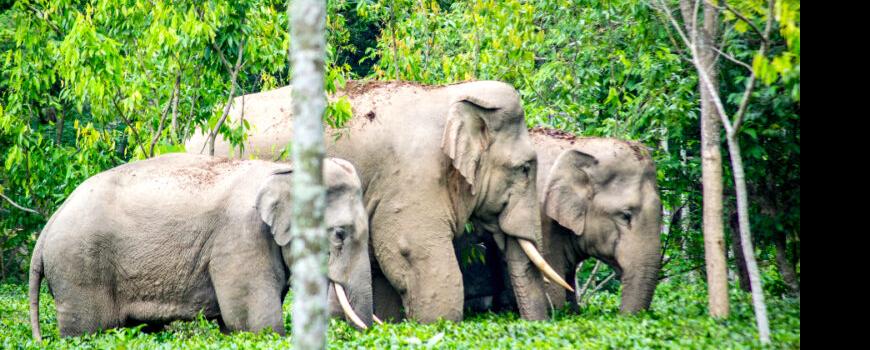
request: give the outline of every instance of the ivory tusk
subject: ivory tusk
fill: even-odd
[[[524,239],[517,239],[521,248],[529,258],[534,265],[541,271],[545,278],[555,282],[569,291],[573,292],[574,290],[567,282],[566,283],[545,260],[540,253],[535,247],[533,243]]]
[[[383,325],[383,321],[382,321],[374,314],[371,316],[373,317],[373,321],[380,325]]]
[[[355,312],[352,308],[349,302],[346,294],[344,288],[340,284],[336,283],[332,283],[336,293],[336,296],[343,311],[348,318],[358,327],[364,330],[368,328],[365,324]]]

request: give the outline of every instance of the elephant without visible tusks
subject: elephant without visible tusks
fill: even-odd
[[[52,216],[39,237],[32,258],[30,274],[30,308],[34,339],[41,339],[39,324],[39,289],[43,275],[56,302],[58,324],[61,336],[78,336],[109,328],[145,323],[158,326],[174,320],[192,320],[201,312],[208,319],[218,318],[224,331],[257,331],[269,328],[283,335],[285,331],[282,303],[288,289],[291,236],[291,170],[288,165],[257,160],[241,161],[186,154],[170,154],[164,156],[125,164],[93,176],[81,184]],[[325,217],[330,242],[328,267],[330,310],[336,317],[339,309],[359,328],[370,326],[372,319],[371,271],[369,263],[367,218],[362,203],[361,185],[352,164],[340,159],[326,159],[323,164],[324,180],[327,191]]]
[[[661,225],[661,205],[656,183],[655,165],[646,149],[637,143],[607,138],[580,138],[555,130],[536,128],[531,131],[531,137],[538,155],[539,164],[538,185],[542,207],[542,228],[546,258],[561,276],[573,285],[575,270],[580,262],[590,257],[597,258],[612,267],[621,278],[622,288],[621,313],[632,313],[649,308],[657,282],[661,257],[660,229]],[[510,307],[511,301],[500,280],[502,267],[499,262],[487,260],[485,268],[478,263],[463,268],[469,272],[464,276],[476,294],[467,294],[467,304],[474,309]],[[550,284],[546,291],[555,307],[561,307],[568,300],[574,300],[574,294]],[[471,241],[465,240],[456,249],[467,249]]]
[[[463,284],[458,260],[454,253],[452,240],[461,234],[467,221],[487,228],[503,252],[521,316],[526,319],[540,320],[548,318],[542,271],[551,281],[564,283],[539,253],[541,242],[540,206],[537,199],[536,180],[537,159],[526,127],[519,95],[514,88],[501,82],[481,81],[442,86],[426,86],[397,82],[351,82],[331,99],[347,97],[355,114],[344,129],[334,130],[327,138],[327,154],[349,160],[358,169],[363,186],[365,206],[370,219],[375,313],[383,319],[399,320],[404,307],[405,316],[423,323],[444,319],[457,321],[463,318]],[[292,137],[291,86],[277,89],[236,98],[230,116],[233,124],[244,118],[251,128],[239,156],[254,155],[261,158],[276,158]],[[204,148],[206,137],[199,134],[186,143],[188,152],[198,152]],[[218,139],[215,146],[215,154],[225,156],[236,154],[225,140]]]

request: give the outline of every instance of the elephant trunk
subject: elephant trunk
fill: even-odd
[[[344,289],[340,284],[333,283],[335,294],[340,304],[340,306],[347,320],[357,328],[362,330],[366,330],[370,326],[371,322],[364,321],[362,317],[355,311],[348,299],[347,294]]]
[[[651,303],[658,279],[660,257],[657,251],[655,254],[648,254],[644,255],[641,262],[629,265],[623,270],[622,281],[623,286],[620,312],[624,314],[633,314],[649,308]]]
[[[329,301],[329,308],[331,316],[343,318],[350,324],[359,330],[365,330],[371,327],[374,319],[373,310],[373,302],[371,268],[368,262],[368,253],[353,260],[357,263],[346,264],[352,267],[344,273],[330,275]]]
[[[563,278],[544,258],[538,249],[543,243],[541,231],[541,224],[540,207],[534,195],[525,195],[509,201],[507,206],[499,218],[499,227],[502,232],[515,239],[527,261],[532,263],[548,280],[557,284],[568,290],[573,292],[572,288]]]
[[[512,196],[499,218],[499,228],[505,235],[503,249],[508,271],[521,316],[528,320],[544,320],[548,318],[548,303],[544,288],[544,277],[570,290],[570,287],[564,280],[544,259],[538,249],[542,244],[540,207],[533,187],[521,195]]]
[[[650,191],[644,196],[646,200],[638,217],[633,232],[623,235],[625,242],[619,243],[617,260],[623,271],[622,281],[623,287],[620,311],[624,314],[632,314],[649,308],[657,285],[661,261],[661,241],[660,237],[661,221],[661,204],[653,182],[648,182],[645,190]]]
[[[351,273],[347,287],[349,295],[350,303],[354,311],[359,317],[366,327],[371,327],[373,320],[373,296],[372,291],[371,268],[368,262],[368,253],[362,258],[358,260],[361,262],[356,264]],[[363,278],[360,276],[368,276],[368,278]]]
[[[548,310],[547,299],[544,291],[541,274],[528,257],[520,245],[521,239],[510,237],[506,237],[505,248],[505,256],[511,284],[515,294],[519,311],[522,318],[528,320],[546,320],[548,317]]]

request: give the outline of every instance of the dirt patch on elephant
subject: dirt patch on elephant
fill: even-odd
[[[561,130],[539,126],[536,126],[530,130],[529,129],[530,133],[544,135],[552,138],[564,140],[571,141],[572,144],[578,137],[571,133]]]
[[[642,144],[638,142],[634,141],[625,141],[625,142],[633,152],[635,156],[638,161],[642,161],[647,160],[651,158],[649,152],[646,147]]]
[[[216,158],[200,165],[178,168],[171,172],[171,176],[180,179],[184,179],[188,181],[192,184],[201,185],[210,185],[215,183],[221,176],[238,168],[241,164],[240,160],[221,158]]]
[[[415,82],[401,81],[392,81],[370,80],[360,81],[352,80],[347,82],[343,92],[349,97],[354,97],[366,94],[374,90],[385,90],[390,91],[404,87],[413,87],[425,90],[432,90],[442,87],[442,85],[426,85]]]
[[[367,120],[372,121],[376,118],[376,114],[375,114],[374,110],[370,110],[369,112],[364,115],[364,116]]]

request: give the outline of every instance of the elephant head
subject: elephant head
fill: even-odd
[[[450,159],[453,167],[460,173],[469,186],[473,199],[471,220],[474,225],[492,233],[506,261],[511,284],[516,294],[519,311],[524,318],[539,320],[547,318],[547,307],[541,272],[551,280],[571,289],[542,258],[536,247],[541,247],[541,223],[536,181],[537,156],[525,125],[524,115],[517,92],[509,85],[496,82],[477,82],[462,85],[449,109],[442,138],[441,148]]]
[[[362,203],[362,187],[354,167],[347,161],[336,158],[326,158],[323,163],[324,184],[327,190],[324,217],[329,243],[328,278],[330,282],[329,295],[329,303],[330,313],[334,316],[342,315],[357,328],[364,329],[372,325],[372,281],[369,260],[369,250],[368,219]],[[290,230],[291,207],[292,203],[291,192],[292,184],[289,176],[292,170],[275,171],[261,188],[257,200],[257,206],[261,219],[268,225],[276,243],[280,246],[287,268],[291,266]]]
[[[557,156],[542,187],[545,220],[554,220],[546,235],[548,256],[555,265],[564,269],[563,275],[571,277],[578,263],[587,257],[594,257],[608,264],[620,275],[623,286],[621,312],[634,313],[649,307],[657,283],[661,256],[660,248],[661,205],[656,184],[656,169],[647,152],[638,144],[611,139],[578,139],[573,147],[563,151]],[[549,293],[564,293],[551,287]],[[565,298],[553,298],[560,301]]]

